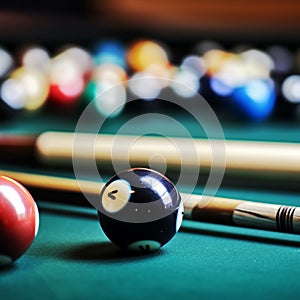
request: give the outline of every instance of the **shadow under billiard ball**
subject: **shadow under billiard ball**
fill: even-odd
[[[64,250],[61,256],[65,259],[69,260],[73,260],[93,262],[103,262],[107,261],[112,262],[116,262],[123,261],[128,259],[133,260],[145,259],[151,256],[155,255],[160,255],[164,253],[163,249],[153,252],[149,252],[145,253],[141,252],[137,252],[125,251],[112,243],[108,242],[91,242],[89,243],[85,243],[70,247]]]

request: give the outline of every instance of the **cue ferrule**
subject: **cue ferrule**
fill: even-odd
[[[242,200],[237,200],[218,197],[198,195],[193,195],[181,194],[184,202],[185,213],[185,217],[194,220],[212,223],[217,223],[221,224],[234,225],[233,216],[234,212],[236,208],[239,204],[245,202]]]

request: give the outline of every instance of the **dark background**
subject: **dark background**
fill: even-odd
[[[211,38],[223,41],[268,43],[273,42],[280,42],[294,44],[299,43],[300,15],[300,2],[296,0],[268,0],[264,1],[258,0],[247,1],[229,0],[167,0],[163,1],[155,0],[151,1],[133,0],[104,0],[100,1],[94,0],[65,0],[43,1],[33,0],[28,1],[14,0],[0,2],[0,42],[28,41],[80,41],[85,42],[97,38],[114,35],[124,38],[129,38],[142,35],[150,37],[155,37],[166,40],[183,42],[187,40],[194,40],[202,38]]]

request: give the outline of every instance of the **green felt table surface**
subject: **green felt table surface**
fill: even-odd
[[[130,255],[123,252],[110,243],[102,231],[98,222],[96,211],[92,208],[67,204],[70,200],[63,194],[60,203],[46,201],[41,197],[37,201],[40,213],[40,229],[34,242],[26,254],[9,267],[0,269],[0,299],[163,299],[300,299],[300,293],[300,235],[295,235],[261,230],[197,222],[185,220],[179,232],[170,243],[155,253],[147,255]],[[223,126],[226,138],[262,140],[272,140],[300,142],[299,125],[282,122],[273,122],[265,124],[227,124]],[[222,185],[217,193],[218,196],[272,203],[280,203],[300,206],[299,190],[279,189],[274,186],[264,188],[244,185]],[[51,123],[45,119],[32,123],[31,117],[26,116],[26,122],[12,121],[0,124],[1,132],[10,133],[29,133],[34,131],[72,129],[73,124],[66,121]],[[113,123],[107,131],[115,131]],[[139,133],[140,128],[128,133]],[[185,190],[186,186],[180,186],[179,190]]]
[[[163,248],[157,252],[149,255],[129,255],[122,252],[108,241],[101,229],[94,209],[39,201],[38,204],[40,212],[40,229],[36,239],[27,253],[10,267],[0,271],[0,287],[1,299],[144,299],[217,299],[263,299],[297,299],[300,295],[299,275],[300,236],[295,235],[251,229],[196,222],[185,220],[178,234]],[[284,198],[287,203],[295,204],[299,201],[296,195],[288,196],[264,192],[224,190],[221,194],[252,198],[262,201],[280,201]]]

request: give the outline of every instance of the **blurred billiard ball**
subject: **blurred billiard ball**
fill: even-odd
[[[100,205],[98,209],[98,214],[101,227],[108,238],[116,245],[125,250],[145,252],[153,251],[158,249],[170,241],[175,235],[181,226],[183,215],[183,203],[180,195],[175,186],[168,178],[156,171],[144,168],[134,168],[120,172],[114,176],[107,182],[100,195]]]
[[[0,176],[0,266],[7,265],[14,261],[24,254],[33,242],[37,233],[39,225],[39,213],[35,201],[25,187],[12,179],[4,176]]]
[[[233,105],[236,115],[243,119],[247,120],[256,121],[262,121],[268,119],[272,114],[274,110],[276,101],[276,96],[275,85],[272,79],[262,79],[252,80],[243,85],[236,88],[234,90],[230,97],[232,98]]]
[[[280,107],[281,111],[280,112],[282,117],[287,117],[285,118],[292,119],[299,118],[300,96],[299,91],[300,93],[300,75],[298,74],[291,74],[287,76],[286,76],[282,82],[281,89],[279,93],[280,97]]]
[[[26,102],[24,89],[22,85],[18,80],[11,78],[6,78],[0,81],[0,116],[1,120],[10,119],[17,116],[24,108]]]

